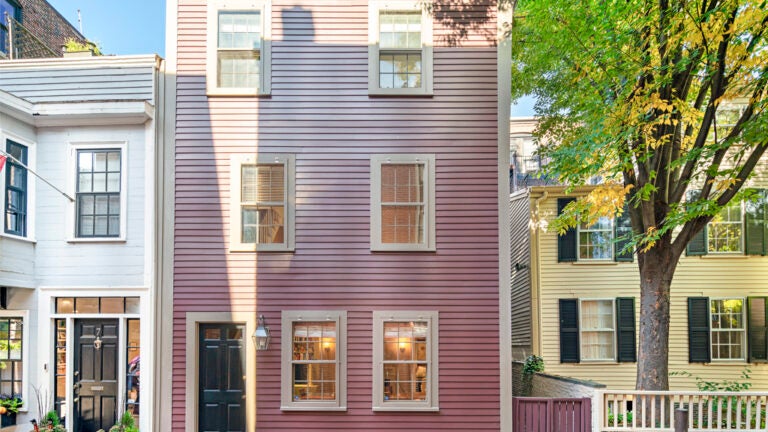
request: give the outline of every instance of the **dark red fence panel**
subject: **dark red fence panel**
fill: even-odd
[[[587,398],[542,398],[514,397],[513,402],[513,432],[591,432],[591,400]]]

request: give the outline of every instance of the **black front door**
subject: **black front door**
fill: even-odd
[[[236,324],[201,324],[199,328],[199,411],[198,432],[236,432],[245,431],[245,363],[244,326]]]
[[[80,319],[75,321],[74,396],[74,432],[95,432],[101,429],[107,430],[115,424],[118,399],[118,319]]]

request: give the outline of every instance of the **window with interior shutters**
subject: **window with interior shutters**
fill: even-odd
[[[292,250],[294,246],[295,208],[295,155],[265,153],[257,155],[236,155],[232,157],[230,242],[230,251],[269,251]]]
[[[394,155],[382,156],[376,155],[371,158],[371,197],[372,203],[371,246],[373,250],[434,250],[434,155]]]
[[[242,191],[241,195],[242,217],[242,243],[267,244],[284,243],[284,231],[286,202],[285,183],[285,167],[281,164],[265,164],[263,165],[242,165]]]
[[[608,361],[615,360],[616,347],[615,346],[615,328],[616,320],[614,314],[614,300],[581,300],[580,305],[580,337],[581,345],[580,349],[582,361]]]

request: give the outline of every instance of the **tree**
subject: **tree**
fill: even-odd
[[[621,212],[625,199],[632,224],[631,246],[636,253],[640,277],[640,328],[637,389],[668,390],[668,359],[670,287],[681,254],[690,240],[732,200],[750,199],[752,193],[745,185],[754,174],[768,145],[768,122],[766,88],[768,83],[767,2],[746,0],[562,0],[556,1],[518,0],[513,28],[513,96],[536,94],[542,157],[551,159],[548,170],[566,184],[579,185],[598,175],[604,180],[591,195],[576,202],[550,227],[562,230],[577,223],[594,221],[597,216]]]

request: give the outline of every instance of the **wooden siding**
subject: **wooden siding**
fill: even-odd
[[[81,59],[62,59],[43,61],[9,61],[0,63],[0,86],[3,90],[34,103],[59,102],[146,100],[154,104],[154,68],[156,60],[154,56],[121,57],[112,59],[94,58],[91,62]]]
[[[635,387],[636,375],[636,363],[595,363],[559,364],[558,298],[603,298],[636,297],[635,312],[639,319],[639,279],[637,263],[606,263],[602,264],[572,263],[557,263],[557,237],[552,231],[541,234],[541,329],[542,351],[547,373],[597,381],[612,389],[631,389]],[[703,296],[714,297],[734,297],[765,296],[768,292],[768,257],[756,256],[709,256],[702,257],[682,257],[672,283],[669,371],[686,371],[710,381],[738,380],[745,367],[751,368],[753,390],[768,388],[768,365],[737,362],[701,364],[688,362],[687,298]],[[696,389],[694,378],[671,377],[670,386],[674,389]],[[556,199],[549,197],[542,205],[542,213],[551,218],[556,215]]]
[[[529,223],[531,215],[531,205],[528,191],[513,196],[510,205],[511,262],[511,322],[513,357],[516,360],[524,360],[526,356],[532,354],[532,321],[531,266],[532,262],[530,258],[531,248],[531,228]]]
[[[445,47],[442,39],[453,31],[445,23],[435,22],[434,98],[369,98],[367,91],[368,4],[364,1],[272,2],[272,94],[270,98],[205,97],[206,2],[199,0],[185,0],[178,7],[178,76],[177,80],[173,386],[173,430],[179,432],[193,413],[185,413],[185,318],[187,312],[252,311],[264,314],[272,330],[272,347],[257,356],[257,429],[262,430],[372,430],[417,428],[424,430],[499,430],[498,238],[496,49],[486,36],[497,32],[494,18],[472,29],[460,47]],[[439,310],[440,413],[372,413],[372,310]],[[348,412],[280,412],[280,313],[288,309],[341,310],[348,311]],[[296,153],[296,247],[294,253],[228,253],[230,154],[258,152]],[[371,253],[370,248],[370,155],[378,153],[436,153],[436,253]]]

